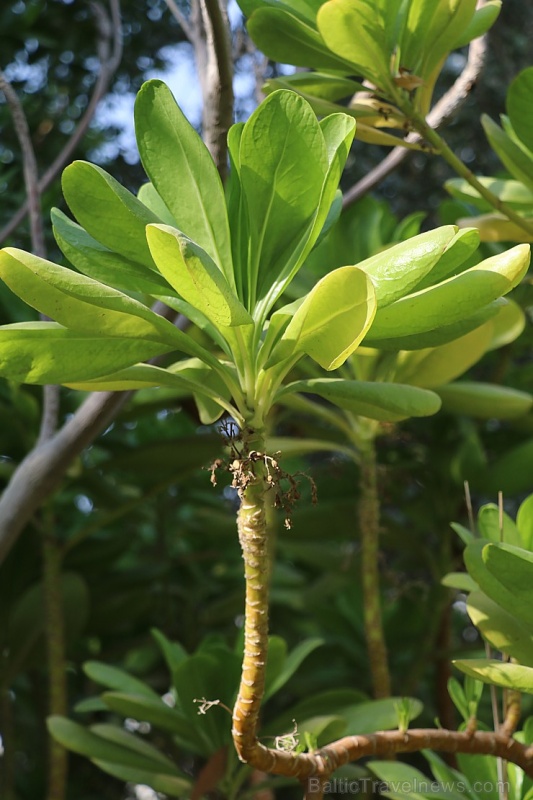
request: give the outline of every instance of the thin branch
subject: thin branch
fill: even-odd
[[[430,126],[435,129],[442,127],[450,121],[464,103],[475,85],[484,67],[487,48],[487,37],[483,36],[471,42],[468,53],[468,59],[464,69],[450,89],[443,95],[428,114],[427,121]],[[346,192],[343,197],[343,208],[347,208],[374,188],[392,172],[413,152],[401,145],[393,149],[380,163]],[[417,133],[411,133],[407,138],[407,142],[419,142],[423,138]]]
[[[110,0],[111,19],[100,3],[92,3],[91,5],[96,21],[98,33],[97,50],[100,63],[100,71],[90,101],[84,114],[65,146],[40,179],[38,183],[38,189],[41,194],[49,187],[70,158],[85,134],[92,120],[98,104],[107,91],[113,75],[119,65],[122,54],[122,39],[120,9],[120,0]],[[10,236],[27,214],[29,210],[29,203],[27,199],[0,232],[0,243]]]
[[[175,1],[176,0],[165,0],[166,3],[169,10],[180,26],[187,39],[192,43],[194,39],[194,30],[187,18],[180,9]]]
[[[127,392],[95,392],[87,398],[74,415],[52,438],[32,450],[18,466],[13,475],[0,500],[0,565],[23,529],[46,498],[50,496],[59,486],[65,473],[72,462],[107,426],[125,404],[131,393]]]

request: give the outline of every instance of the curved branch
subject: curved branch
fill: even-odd
[[[73,153],[86,132],[92,120],[98,104],[107,91],[112,77],[120,62],[122,54],[122,41],[120,7],[120,0],[110,0],[111,18],[100,4],[96,3],[91,4],[96,20],[98,32],[97,49],[101,67],[90,101],[84,114],[72,135],[62,150],[37,183],[40,195],[50,186]],[[13,216],[0,232],[0,243],[10,236],[27,214],[29,210],[29,204],[28,199]]]
[[[129,398],[130,393],[124,392],[118,393],[98,392],[89,396],[70,420],[51,438],[38,446],[27,455],[14,472],[0,499],[0,565],[5,558],[22,530],[45,499],[57,489],[72,461],[103,431]]]
[[[455,82],[433,107],[428,115],[427,121],[431,128],[437,129],[448,123],[462,106],[475,85],[484,67],[487,49],[487,36],[485,35],[471,42],[468,53],[468,59],[464,69]],[[398,146],[393,149],[380,163],[346,192],[343,197],[343,208],[347,208],[373,189],[402,163],[412,151],[402,146]],[[418,133],[411,133],[406,140],[410,142],[419,142],[422,138]]]

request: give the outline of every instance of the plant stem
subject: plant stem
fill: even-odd
[[[268,640],[269,552],[266,519],[265,496],[267,487],[265,466],[260,460],[250,465],[249,454],[254,451],[264,453],[264,435],[259,432],[245,432],[244,448],[241,461],[241,469],[248,472],[237,477],[242,481],[240,491],[241,504],[238,514],[238,530],[245,568],[246,593],[245,608],[244,653],[240,686],[233,714],[233,738],[239,758],[246,763],[252,760],[259,746],[257,732],[260,707],[264,691]]]
[[[374,437],[370,436],[363,441],[359,441],[360,463],[360,495],[358,509],[358,516],[361,540],[363,602],[364,628],[374,694],[375,698],[382,698],[391,696],[391,682],[388,661],[388,656],[383,627],[380,593],[379,564],[379,503],[377,483],[377,469]]]
[[[405,97],[403,93],[398,92],[394,100],[419,134],[435,149],[460,177],[464,178],[478,193],[485,200],[496,210],[504,215],[529,234],[533,236],[533,222],[526,220],[480,182],[466,165],[458,158],[439,133],[428,124],[424,117],[419,114]]]
[[[67,689],[65,663],[65,639],[63,605],[61,586],[61,573],[62,551],[58,541],[51,536],[53,521],[50,509],[45,507],[45,526],[42,543],[44,600],[45,610],[45,633],[46,637],[49,680],[49,711],[51,715],[67,715]],[[68,763],[68,751],[51,737],[49,743],[49,759],[48,800],[63,800],[66,794]]]

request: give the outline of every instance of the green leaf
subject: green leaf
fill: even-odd
[[[319,638],[309,638],[299,643],[289,654],[285,660],[283,667],[277,676],[270,685],[269,694],[269,698],[276,693],[287,683],[310,653],[324,644],[324,640]]]
[[[506,102],[507,109],[513,128],[517,135],[528,149],[533,152],[533,115],[532,111],[533,97],[533,67],[530,67],[520,72],[510,85],[507,93]]]
[[[347,728],[346,735],[355,735],[369,733],[376,731],[396,729],[398,722],[397,706],[405,698],[391,697],[357,704],[344,710],[343,715],[347,722]],[[423,705],[419,700],[409,697],[409,720],[415,719],[423,711]]]
[[[517,211],[531,211],[533,207],[533,191],[526,186],[520,181],[481,176],[476,179],[486,188],[498,197],[502,201]],[[479,195],[476,189],[464,179],[455,178],[448,180],[445,184],[446,190],[455,198],[473,206],[481,212],[493,212],[493,206],[486,200]]]
[[[147,224],[162,221],[135,197],[102,169],[96,165],[81,161],[76,161],[65,169],[62,176],[62,187],[65,198],[71,210],[79,223],[89,234],[106,247],[135,262],[139,262],[153,270],[154,266],[146,241],[145,230]]]
[[[146,231],[151,252],[160,271],[179,295],[194,307],[202,312],[210,321],[219,326],[238,326],[252,323],[252,319],[240,302],[221,272],[207,253],[195,243],[175,229],[164,225],[149,225]]]
[[[475,364],[488,349],[492,338],[492,324],[489,322],[462,337],[439,347],[413,351],[405,351],[399,354],[398,365],[394,378],[399,382],[431,389],[441,386],[458,377]]]
[[[298,702],[266,725],[264,733],[268,735],[275,735],[281,730],[289,729],[293,719],[298,721],[314,717],[332,714],[340,716],[345,708],[367,700],[367,696],[358,690],[350,689],[330,689],[312,695]]]
[[[67,749],[91,759],[100,759],[121,765],[152,772],[180,776],[179,770],[172,765],[168,766],[158,758],[148,757],[131,748],[111,741],[65,718],[58,716],[48,717],[47,726],[52,737]]]
[[[311,379],[294,382],[283,389],[279,396],[286,392],[304,392],[319,395],[343,409],[350,411],[354,414],[384,421],[393,422],[413,416],[427,416],[436,413],[440,407],[440,401],[433,392],[421,388],[389,383],[377,383],[336,379]]]
[[[141,185],[137,194],[138,199],[157,216],[162,223],[176,227],[177,223],[174,217],[171,213],[152,183],[150,182]]]
[[[180,231],[197,244],[207,253],[224,273],[229,283],[233,285],[233,276],[229,230],[223,187],[217,170],[207,149],[180,109],[167,86],[159,80],[152,80],[143,84],[137,96],[135,107],[135,124],[138,147],[144,168],[155,188],[173,216]]]
[[[283,9],[262,7],[252,13],[247,25],[248,33],[260,50],[273,60],[298,66],[309,67],[320,70],[331,70],[346,74],[353,72],[353,66],[330,50],[314,26]]]
[[[270,688],[282,672],[287,656],[287,644],[283,638],[276,636],[269,636],[267,665],[266,669],[264,698],[265,702],[271,695]]]
[[[109,709],[125,717],[129,717],[148,722],[157,728],[169,732],[190,752],[201,755],[208,755],[210,751],[189,720],[177,709],[170,708],[159,697],[153,698],[145,695],[115,691],[113,692],[105,692],[102,696],[103,701]]]
[[[174,347],[143,339],[108,337],[70,331],[55,323],[47,322],[33,322],[8,325],[0,327],[0,375],[21,383],[54,384],[72,384],[93,379],[125,368],[137,362],[171,351]]]
[[[456,235],[457,229],[453,226],[444,226],[432,231],[421,234],[391,247],[361,262],[357,266],[369,275],[374,285],[379,309],[383,308],[410,293],[432,269],[439,260]]]
[[[463,718],[465,722],[468,722],[471,716],[463,687],[455,677],[451,677],[448,679],[447,686],[448,692],[455,706]]]
[[[486,539],[496,543],[502,542],[518,546],[522,546],[522,541],[518,530],[514,522],[505,511],[501,516],[503,525],[500,527],[500,510],[496,504],[490,503],[482,506],[479,511],[477,521],[480,535]]]
[[[289,88],[305,96],[312,96],[329,101],[333,103],[346,97],[350,97],[357,91],[364,91],[364,86],[351,79],[334,74],[330,74],[313,71],[311,72],[297,72],[293,75],[285,76],[281,79],[272,79],[268,80],[263,90],[273,91],[278,88]]]
[[[155,791],[171,797],[181,798],[189,797],[192,788],[192,784],[191,780],[183,777],[178,777],[118,764],[100,759],[93,759],[94,763],[103,771],[116,778],[122,781],[137,785],[146,786],[150,787]]]
[[[452,662],[461,671],[483,682],[526,693],[533,694],[533,668],[487,659],[472,659],[470,660],[456,660]]]
[[[99,282],[120,290],[153,295],[170,294],[172,289],[160,274],[154,269],[148,270],[143,266],[108,249],[91,236],[80,226],[73,222],[58,209],[52,209],[51,215],[56,242],[67,259],[82,273]]]
[[[518,510],[516,520],[516,524],[519,530],[520,540],[519,545],[528,550],[533,550],[533,494],[530,494],[521,504]]]
[[[137,301],[118,291],[68,269],[57,265],[26,252],[12,248],[8,248],[0,252],[0,276],[15,293],[35,308],[73,331],[95,335],[124,338],[129,337],[170,344],[177,348],[189,341],[188,337],[176,329],[172,324]],[[160,352],[165,352],[164,346]]]
[[[384,90],[390,82],[389,58],[386,51],[383,11],[364,0],[331,0],[322,5],[317,15],[317,26],[328,48],[347,62],[353,65],[351,71],[370,79]]]
[[[123,670],[98,661],[88,661],[83,664],[83,669],[86,675],[96,683],[110,689],[116,690],[122,692],[140,695],[156,700],[160,702],[159,696],[144,682],[132,676]]]
[[[485,383],[461,381],[433,389],[441,397],[443,410],[450,413],[470,415],[482,419],[511,419],[524,415],[531,409],[533,397],[528,393],[506,387]]]
[[[409,765],[401,762],[377,761],[369,761],[367,764],[368,769],[381,781],[394,787],[402,787],[402,791],[385,791],[385,796],[394,798],[401,797],[421,798],[423,796],[419,793],[415,793],[415,787],[425,785],[430,782],[426,775]],[[443,794],[432,790],[431,795],[436,800],[442,800]],[[412,787],[411,791],[403,791],[404,787]],[[446,800],[450,800],[449,795],[446,795]]]
[[[304,740],[306,732],[312,736],[318,747],[325,746],[331,742],[339,739],[345,734],[346,728],[346,720],[341,716],[330,715],[317,716],[302,720],[298,725],[298,732],[300,735],[300,743]]]
[[[533,636],[531,630],[519,622],[515,616],[507,612],[496,602],[477,589],[469,595],[467,605],[468,613],[473,623],[492,647],[515,659],[523,665],[533,667]]]
[[[528,627],[533,629],[533,604],[531,600],[533,596],[533,554],[519,548],[503,544],[486,544],[486,540],[474,540],[467,547],[464,553],[465,563],[471,575],[486,595]]]
[[[533,467],[533,439],[527,439],[526,441],[512,448],[491,463],[490,469],[484,477],[483,490],[492,493],[501,491],[506,495],[514,495],[531,490],[531,471]]]
[[[342,267],[330,273],[320,280],[299,306],[273,352],[270,364],[302,352],[307,354],[327,370],[337,369],[356,349],[370,327],[376,311],[376,301],[372,282],[363,271],[355,267]]]
[[[442,256],[426,276],[416,287],[417,291],[439,283],[453,275],[463,271],[472,265],[472,258],[479,246],[480,240],[479,233],[475,226],[460,228],[447,246]]]
[[[368,337],[369,341],[375,342],[395,336],[416,334],[457,323],[509,292],[518,284],[527,271],[530,259],[529,246],[519,245],[503,253],[487,259],[459,275],[400,299],[388,307],[378,310]]]
[[[450,525],[455,532],[460,538],[462,542],[466,545],[475,540],[474,534],[468,529],[459,523],[451,522]]]
[[[476,226],[481,242],[529,242],[533,241],[533,235],[527,231],[521,226],[498,213],[488,213],[474,217],[467,217],[457,220],[461,226]],[[524,222],[531,223],[533,219],[530,215]]]
[[[492,26],[498,17],[501,9],[501,0],[488,0],[483,5],[476,10],[471,20],[455,42],[453,49],[458,49],[464,47],[470,42],[486,33]]]
[[[442,578],[441,583],[444,586],[460,590],[466,592],[471,592],[477,589],[477,584],[466,572],[451,572]]]
[[[250,310],[255,306],[255,301],[268,291],[287,260],[308,232],[309,225],[317,212],[328,167],[328,158],[323,135],[314,114],[306,101],[292,92],[278,91],[268,96],[245,124],[240,143],[240,178],[247,205],[250,230],[250,257],[248,281],[250,296],[248,306]]]
[[[519,181],[525,184],[529,189],[533,190],[533,158],[524,151],[517,143],[512,140],[510,136],[487,115],[482,115],[481,121],[488,140],[491,146],[509,172]]]
[[[177,773],[178,771],[174,763],[156,748],[144,740],[115,725],[107,724],[95,724],[90,727],[91,732],[110,742],[123,746],[171,769],[173,773]]]

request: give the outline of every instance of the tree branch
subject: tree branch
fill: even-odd
[[[435,129],[442,127],[452,119],[464,103],[475,85],[483,69],[487,50],[487,36],[485,35],[471,42],[468,53],[468,59],[464,69],[450,89],[443,95],[428,114],[427,121],[430,126]],[[402,163],[412,152],[401,145],[393,149],[380,163],[346,192],[343,197],[343,208],[347,208],[373,189]],[[410,142],[419,142],[423,138],[417,133],[411,133],[406,140]]]
[[[194,32],[192,26],[187,18],[180,9],[175,0],[165,0],[168,8],[180,26],[187,39],[193,44]]]
[[[120,10],[120,0],[110,0],[111,19],[100,4],[95,2],[91,4],[96,21],[98,33],[97,48],[98,56],[101,64],[99,74],[90,101],[84,114],[72,135],[62,150],[37,183],[40,195],[50,186],[73,153],[86,132],[92,120],[98,104],[107,91],[112,77],[120,62],[122,54],[122,40]],[[29,201],[27,200],[0,232],[0,243],[10,236],[29,212]]]

